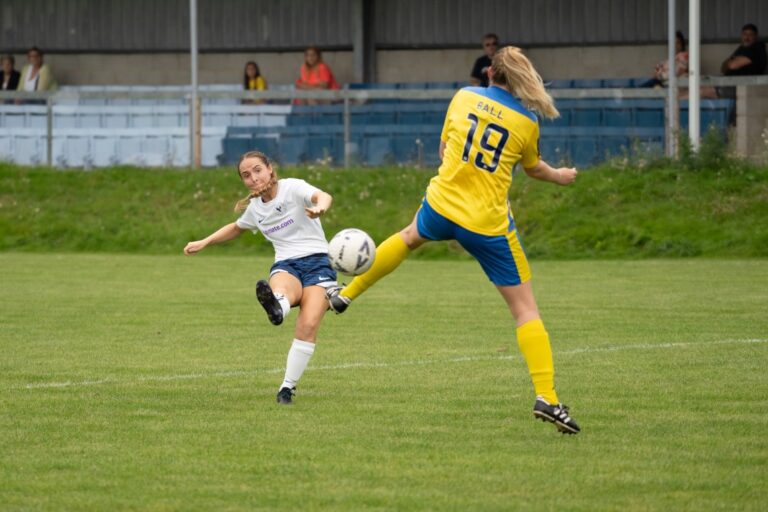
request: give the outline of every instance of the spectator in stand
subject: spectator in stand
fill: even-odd
[[[2,68],[0,71],[0,86],[1,90],[6,91],[10,90],[14,91],[17,89],[20,77],[20,73],[14,69],[15,60],[12,55],[6,55],[2,57]]]
[[[43,63],[43,53],[38,47],[33,47],[28,51],[27,56],[29,63],[23,67],[17,88],[21,91],[46,91],[55,90],[57,86],[56,82],[48,65]]]
[[[753,24],[749,23],[742,27],[741,36],[741,45],[721,64],[721,72],[727,76],[739,76],[760,75],[766,73],[766,44],[758,40],[758,28]],[[700,89],[700,95],[701,99],[735,98],[736,92],[734,87],[719,87],[705,86]],[[682,99],[687,95],[681,94]]]
[[[302,90],[310,90],[321,89],[330,90],[341,89],[328,65],[323,62],[321,53],[319,49],[315,47],[308,47],[304,53],[305,61],[300,70],[300,77],[296,82],[296,88]],[[321,102],[317,100],[296,100],[295,104],[302,104],[315,105]]]
[[[721,67],[721,71],[724,75],[731,76],[760,75],[766,73],[766,50],[765,43],[758,40],[758,28],[753,24],[749,23],[742,27],[741,36],[741,44],[733,53],[729,58],[724,61]]]
[[[676,31],[676,38],[675,61],[675,70],[676,76],[681,77],[687,76],[689,70],[688,65],[689,59],[689,55],[686,49],[686,41],[681,31]],[[653,78],[641,85],[641,87],[666,87],[669,79],[669,61],[666,59],[656,65]]]
[[[258,66],[255,61],[249,61],[245,64],[243,83],[244,81],[244,89],[247,91],[255,90],[262,91],[267,89],[267,83],[261,74]],[[243,104],[259,104],[264,103],[264,100],[243,100]]]
[[[493,56],[498,49],[498,36],[493,33],[488,33],[483,38],[482,47],[483,45],[484,54],[476,60],[471,72],[470,81],[473,86],[489,87],[488,69],[491,67],[491,60]]]

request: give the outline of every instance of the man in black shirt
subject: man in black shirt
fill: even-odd
[[[721,70],[724,75],[736,76],[741,75],[760,75],[765,73],[766,69],[766,50],[765,43],[758,41],[758,28],[753,24],[747,24],[742,28],[741,35],[741,44],[733,53],[730,57],[722,63]]]
[[[472,85],[476,86],[489,87],[489,81],[487,72],[491,65],[491,59],[498,48],[498,36],[492,32],[483,36],[483,47],[485,54],[476,60],[471,72],[470,81]]]

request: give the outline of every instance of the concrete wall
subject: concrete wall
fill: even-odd
[[[651,76],[656,63],[666,58],[666,46],[660,45],[640,46],[613,46],[538,48],[531,49],[527,53],[542,76],[547,79],[592,78],[625,78]],[[377,53],[379,82],[416,81],[446,81],[468,79],[474,60],[482,54],[477,50],[404,50],[400,51],[381,51]],[[738,45],[707,45],[702,47],[702,74],[720,75],[720,65]]]
[[[59,83],[71,85],[99,85],[184,84],[190,82],[188,54],[174,53],[150,54],[48,54],[44,59],[50,64]],[[610,46],[535,48],[527,52],[544,79],[632,77],[651,76],[655,64],[666,57],[666,47],[662,45]],[[474,61],[481,53],[479,49],[453,50],[381,50],[377,52],[378,82],[451,81],[467,79]],[[232,53],[200,54],[200,84],[241,83],[245,61],[256,60],[269,84],[292,84],[298,76],[303,57],[302,52],[281,52],[277,53]],[[702,46],[702,74],[718,75],[720,63],[737,47],[735,43],[731,45],[714,44]],[[323,56],[340,83],[355,81],[352,52],[324,52]],[[25,60],[24,55],[17,55],[17,69]]]
[[[735,147],[737,154],[755,159],[762,162],[768,162],[768,86],[753,86],[749,87],[739,86],[737,90],[737,118],[735,134]]]
[[[66,85],[181,85],[190,83],[189,55],[180,53],[155,53],[151,54],[46,54],[44,60],[50,65],[59,84]],[[250,60],[256,61],[268,83],[281,84],[291,84],[298,78],[300,66],[303,62],[303,52],[287,52],[283,53],[247,53],[199,54],[199,83],[204,84],[234,84],[242,82],[245,63]],[[323,58],[331,68],[340,83],[353,81],[352,52],[323,52]],[[17,69],[27,60],[24,55],[16,55]]]

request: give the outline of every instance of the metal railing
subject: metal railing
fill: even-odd
[[[53,105],[87,99],[182,99],[189,104],[190,121],[197,117],[197,123],[189,123],[199,127],[203,100],[208,99],[249,100],[256,102],[266,101],[291,103],[295,100],[316,100],[343,104],[344,166],[350,166],[352,156],[351,139],[351,107],[353,103],[364,103],[370,100],[422,100],[451,99],[456,91],[452,89],[348,89],[321,91],[299,90],[231,91],[199,90],[195,96],[188,85],[172,89],[166,88],[154,91],[116,90],[68,90],[46,92],[0,91],[0,101],[27,102],[31,101],[42,102],[46,105],[46,161],[49,166],[53,164],[53,138],[54,134]],[[550,94],[556,99],[621,99],[664,98],[668,95],[666,89],[640,88],[596,88],[592,89],[550,89]],[[749,77],[704,77],[701,81],[701,86],[729,87],[740,86],[768,85],[768,76],[753,76]],[[190,131],[190,166],[200,167],[201,129]],[[686,87],[688,82],[687,78],[678,80],[679,87]],[[667,144],[674,138],[674,134],[665,133]],[[665,108],[665,117],[680,114],[670,112]],[[665,130],[669,130],[667,122]]]

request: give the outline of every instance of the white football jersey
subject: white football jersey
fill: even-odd
[[[260,232],[273,244],[275,251],[275,261],[297,258],[312,254],[328,252],[328,245],[320,220],[308,218],[304,208],[313,206],[311,196],[320,190],[301,179],[286,178],[278,180],[278,189],[276,197],[269,202],[265,202],[259,197],[251,199],[247,208],[243,214],[236,222],[237,226],[255,233]]]

